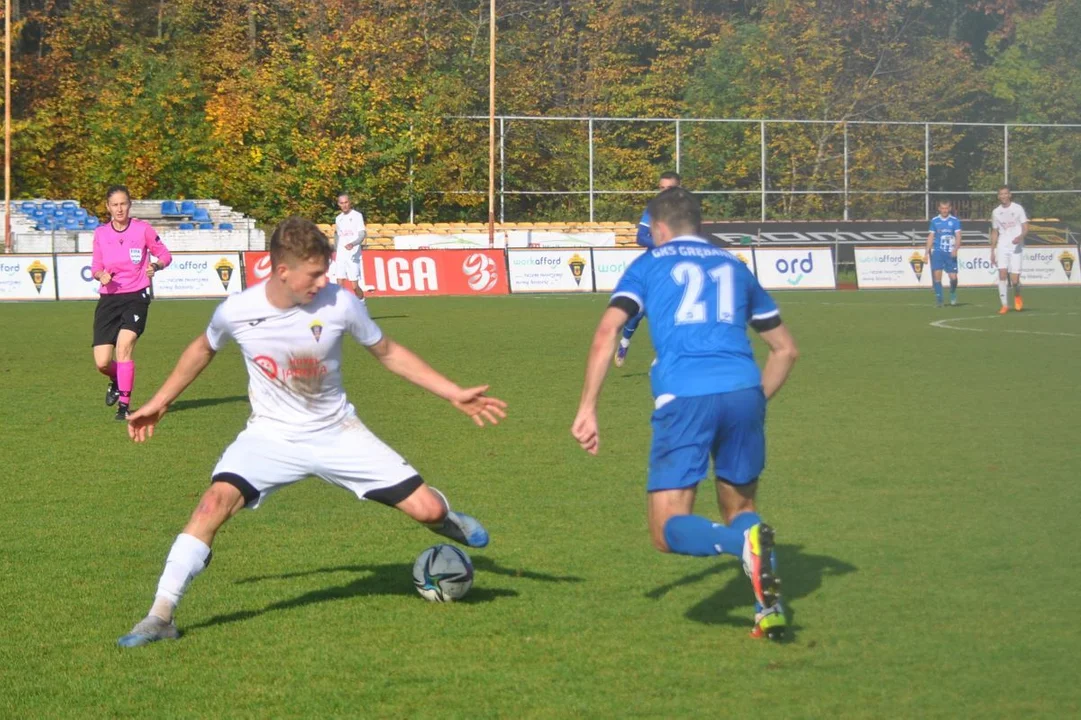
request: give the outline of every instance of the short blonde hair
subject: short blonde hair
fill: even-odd
[[[327,237],[319,229],[316,224],[302,217],[294,216],[282,221],[275,229],[270,240],[270,252],[272,267],[276,267],[283,263],[291,264],[298,261],[313,260],[330,261],[333,250]]]

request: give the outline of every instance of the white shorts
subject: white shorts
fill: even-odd
[[[359,282],[362,278],[362,272],[360,258],[360,254],[354,251],[345,251],[337,254],[329,273],[332,278],[339,279],[345,279],[354,282]]]
[[[212,477],[218,480],[223,473],[240,478],[244,482],[237,482],[236,478],[226,479],[245,493],[246,507],[254,509],[271,493],[313,475],[352,492],[361,500],[374,491],[392,487],[419,475],[408,462],[376,436],[356,418],[351,418],[336,428],[324,431],[304,441],[288,440],[254,425],[247,427],[225,451],[213,470]]]
[[[1022,270],[1023,250],[1023,245],[1013,245],[1012,243],[1008,246],[1004,246],[996,248],[996,256],[997,266],[999,270],[1007,270],[1009,274],[1020,274]]]

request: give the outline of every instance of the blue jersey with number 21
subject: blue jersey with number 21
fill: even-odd
[[[736,256],[697,237],[683,236],[642,254],[627,268],[611,298],[625,297],[635,303],[648,315],[651,338],[658,357],[651,373],[654,397],[670,394],[678,397],[699,396],[757,387],[761,386],[761,377],[747,334],[747,326],[753,321],[764,321],[779,315],[777,306],[752,273]]]

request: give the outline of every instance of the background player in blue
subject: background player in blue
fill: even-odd
[[[957,300],[956,296],[958,281],[958,252],[961,245],[961,221],[951,214],[952,203],[947,200],[939,200],[938,205],[939,214],[931,219],[925,252],[925,261],[929,258],[932,273],[933,285],[936,298],[936,305],[943,306],[942,271],[946,270],[950,280],[950,305],[956,305]]]
[[[624,325],[621,338],[615,354],[614,361],[616,367],[622,367],[628,351],[631,339],[644,316],[644,312],[640,312],[632,318]],[[651,231],[651,220],[648,206],[638,224],[636,240],[639,246],[651,249],[655,246]],[[678,173],[668,170],[661,175],[658,184],[660,193],[670,188],[680,186],[681,180]]]
[[[765,462],[765,404],[784,384],[798,355],[795,342],[782,322],[777,305],[737,257],[697,236],[702,215],[695,197],[680,187],[661,192],[649,205],[655,248],[636,259],[623,275],[593,337],[579,408],[571,430],[582,448],[595,456],[600,448],[596,406],[607,370],[609,354],[624,323],[644,309],[650,320],[650,333],[658,356],[650,375],[655,402],[648,482],[648,521],[653,544],[659,551],[698,556],[725,554],[741,557],[754,589],[756,601],[755,634],[780,639],[786,625],[773,555],[773,530],[760,520],[755,508],[757,482]],[[697,484],[707,477],[711,457],[714,463],[718,498],[725,524],[692,514]],[[745,329],[749,325],[758,331],[769,347],[769,357],[760,373]]]

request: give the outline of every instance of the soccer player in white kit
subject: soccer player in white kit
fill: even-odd
[[[336,241],[336,256],[332,273],[339,283],[355,292],[362,299],[365,291],[361,258],[361,245],[367,234],[363,215],[352,206],[350,196],[345,192],[337,197],[337,204],[341,212],[335,219]]]
[[[461,389],[410,351],[387,337],[369,316],[363,303],[346,289],[327,282],[326,269],[332,251],[328,240],[311,221],[292,217],[277,226],[270,243],[272,270],[269,280],[230,297],[217,308],[205,333],[196,338],[183,353],[174,370],[154,396],[128,418],[128,434],[137,443],[150,438],[171,403],[193,382],[230,338],[238,342],[247,368],[252,413],[247,426],[218,460],[208,489],[169,552],[150,612],[117,644],[130,648],[180,636],[173,622],[174,611],[191,580],[209,564],[214,535],[240,508],[257,508],[273,492],[313,474],[362,498],[393,506],[439,534],[471,547],[485,547],[489,534],[475,518],[451,510],[445,496],[422,480],[416,469],[364,426],[343,391],[340,369],[342,339],[348,335],[367,348],[388,370],[443,398],[481,427],[505,417],[505,402],[485,395],[488,385]]]
[[[1014,307],[1018,312],[1023,309],[1020,280],[1024,247],[1024,239],[1028,232],[1028,218],[1022,206],[1012,202],[1012,194],[1008,185],[1002,185],[997,192],[1000,205],[994,209],[992,214],[991,247],[991,264],[998,267],[999,275],[998,287],[1001,304],[999,314],[1008,314],[1008,299],[1007,278],[1014,289]]]

